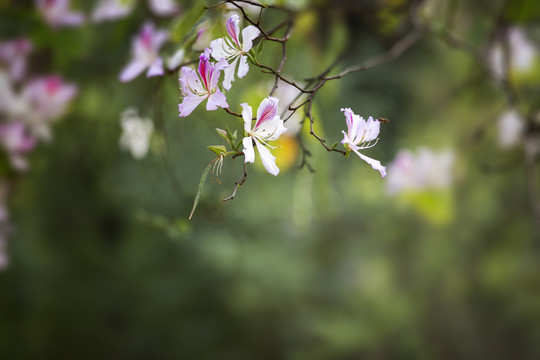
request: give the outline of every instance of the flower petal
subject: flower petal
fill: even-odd
[[[209,111],[215,110],[219,107],[224,108],[228,108],[229,106],[226,100],[226,96],[220,91],[218,90],[213,94],[208,97],[208,100],[206,108]]]
[[[251,137],[244,137],[242,142],[244,147],[243,151],[245,159],[245,163],[250,162],[248,163],[253,163],[255,159],[255,153],[253,147],[253,141]]]
[[[182,102],[183,103],[179,104],[180,117],[184,117],[190,115],[192,112],[206,97],[202,96],[190,95],[184,97]]]
[[[229,19],[226,26],[228,34],[238,46],[240,49],[240,45],[238,37],[239,35],[239,22],[240,20],[238,15],[237,14],[233,14]]]
[[[252,115],[252,108],[247,103],[244,103],[240,104],[243,109],[242,114],[242,116],[244,120],[244,131],[248,133],[252,132],[251,131]]]
[[[247,73],[249,71],[249,67],[247,61],[247,56],[244,55],[240,57],[240,62],[238,68],[238,76],[239,78],[243,78]]]
[[[147,73],[147,77],[161,76],[164,75],[163,61],[161,58],[157,58],[154,62],[149,69]]]
[[[386,167],[382,166],[383,165],[379,161],[366,156],[355,150],[353,150],[361,159],[365,161],[372,166],[373,169],[378,170],[383,178],[386,176]]]
[[[224,69],[224,75],[223,86],[227,91],[230,90],[232,81],[234,81],[234,76],[236,65],[238,61],[237,57],[229,66]]]
[[[147,65],[145,62],[138,60],[133,60],[124,68],[119,76],[119,80],[122,82],[128,82],[132,80],[136,77],[143,72]]]
[[[148,0],[148,4],[151,10],[155,15],[160,16],[170,16],[175,14],[179,11],[179,7],[177,3],[171,0]]]
[[[276,158],[272,155],[269,149],[267,148],[257,140],[255,138],[255,142],[261,158],[263,164],[266,170],[270,173],[275,176],[279,174],[279,169],[275,163]]]
[[[212,51],[211,50],[211,55],[214,59],[218,61],[225,58],[225,60],[228,56],[228,53],[226,52],[225,47],[224,39],[223,38],[219,38],[211,41],[209,46]]]
[[[272,97],[268,97],[263,100],[258,108],[257,113],[257,123],[253,129],[256,130],[262,123],[266,121],[271,120],[276,116],[278,107],[278,103],[279,99]]]
[[[248,52],[252,48],[253,44],[252,43],[254,39],[258,37],[260,33],[259,29],[254,26],[250,25],[242,30],[242,34],[243,44],[242,49],[244,52]]]

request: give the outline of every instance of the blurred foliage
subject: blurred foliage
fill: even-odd
[[[118,73],[128,61],[131,39],[151,13],[142,5],[127,19],[74,29],[50,29],[40,20],[31,1],[0,1],[0,33],[3,39],[28,34],[36,44],[30,62],[32,73],[58,73],[81,88],[67,116],[54,127],[54,141],[40,146],[30,157],[31,170],[19,179],[9,205],[15,227],[9,243],[10,267],[0,274],[0,359],[310,359],[538,359],[540,355],[540,241],[538,225],[531,214],[521,148],[504,151],[496,145],[496,117],[506,106],[503,96],[473,60],[429,34],[396,61],[328,83],[317,95],[314,112],[318,131],[330,144],[341,140],[345,122],[340,107],[351,107],[356,113],[391,119],[382,127],[380,144],[365,153],[388,164],[400,148],[454,149],[457,155],[457,179],[454,187],[438,192],[389,197],[379,174],[356,157],[329,153],[304,129],[301,142],[312,153],[308,160],[316,172],[298,168],[302,152],[297,143],[285,137],[278,152],[280,175],[273,178],[260,166],[250,166],[247,179],[234,200],[223,203],[242,171],[242,158],[225,160],[219,183],[207,181],[192,222],[187,220],[204,167],[216,156],[205,147],[223,143],[214,128],[242,129],[242,121],[221,111],[207,112],[201,106],[188,118],[178,118],[179,89],[177,75],[148,79],[142,76],[127,84],[117,82]],[[401,33],[412,1],[342,1],[315,1],[301,16],[288,46],[285,73],[301,81],[325,69],[341,51],[348,52],[341,69],[384,51]],[[455,31],[478,46],[486,43],[497,20],[492,10],[502,6],[502,1],[426,1],[436,8],[453,2]],[[132,105],[157,125],[151,153],[139,162],[118,149],[120,112]],[[227,97],[232,110],[239,112],[242,101],[255,107],[266,95],[273,78],[252,67],[244,79],[237,79]],[[506,21],[525,24],[538,32],[538,0],[509,1]],[[225,10],[216,7],[201,17],[209,39],[224,35]],[[162,27],[175,31],[175,42],[183,40],[197,20],[180,15],[177,19],[152,18]],[[528,103],[538,102],[539,76],[514,79]],[[280,59],[280,46],[268,42],[260,53],[263,63],[277,65]],[[266,10],[261,23],[269,28],[283,20],[283,14]],[[444,27],[445,5],[441,17],[426,10],[425,21]],[[183,2],[183,14],[199,14],[201,2]],[[80,9],[91,10],[92,2],[72,1]],[[274,1],[300,8],[306,1]],[[178,44],[173,42],[164,52],[172,53]]]

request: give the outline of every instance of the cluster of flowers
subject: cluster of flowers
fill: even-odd
[[[36,6],[46,23],[55,28],[65,26],[70,27],[82,25],[85,21],[86,17],[83,13],[71,10],[70,0],[36,0]],[[126,17],[131,14],[137,3],[137,0],[101,0],[92,12],[92,20],[95,22],[100,22],[119,19]],[[172,0],[148,0],[148,6],[153,13],[158,16],[169,16],[177,14],[180,10],[178,4]]]
[[[52,136],[50,125],[63,115],[69,103],[76,94],[77,89],[74,85],[65,83],[61,77],[53,75],[32,78],[27,76],[26,71],[27,56],[33,48],[30,39],[20,38],[0,43],[0,148],[8,169],[7,173],[13,172],[18,173],[25,172],[28,168],[27,154],[32,151],[40,140],[49,141]],[[7,258],[5,254],[6,239],[9,232],[9,212],[6,204],[9,196],[11,185],[7,175],[0,175],[0,268],[7,266]]]
[[[199,65],[197,71],[186,66],[181,68],[180,84],[183,98],[179,106],[180,117],[188,116],[201,103],[207,99],[206,110],[210,111],[229,107],[225,94],[219,87],[220,72],[224,71],[223,89],[229,91],[235,78],[235,74],[242,79],[249,71],[248,59],[254,41],[260,34],[260,30],[250,24],[240,32],[238,15],[234,14],[228,21],[226,25],[228,36],[211,41],[209,47],[199,56]],[[277,140],[287,129],[278,113],[278,98],[270,96],[264,99],[258,107],[256,118],[252,118],[253,111],[251,106],[245,103],[239,104],[242,108],[242,117],[244,121],[244,137],[242,141],[245,162],[253,163],[255,159],[254,144],[258,151],[265,169],[271,174],[276,175],[280,172],[276,164],[276,160],[269,149],[275,148],[267,142]],[[362,159],[367,162],[384,177],[386,173],[385,167],[378,161],[361,154],[359,150],[370,148],[376,144],[380,129],[380,122],[371,117],[366,121],[361,117],[353,113],[351,109],[341,109],[345,112],[348,131],[344,135],[343,144],[348,151],[353,151]],[[255,125],[251,126],[254,119]]]

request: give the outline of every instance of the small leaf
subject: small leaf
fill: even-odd
[[[259,57],[262,51],[264,42],[262,39],[257,46],[255,50],[255,55],[256,53],[257,59]]]
[[[331,147],[331,149],[334,149],[338,146],[339,142],[335,142]]]
[[[219,156],[226,156],[227,152],[227,150],[225,146],[221,145],[216,145],[212,146],[208,146],[207,148],[212,151]]]
[[[191,212],[189,216],[190,221],[192,217],[198,204],[203,187],[208,174],[214,163],[218,158],[215,158],[214,160],[210,162],[208,166],[205,169],[201,177],[197,192]]]

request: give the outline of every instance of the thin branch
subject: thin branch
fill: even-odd
[[[235,183],[235,187],[232,194],[228,197],[222,200],[225,202],[234,199],[236,195],[238,188],[243,185],[247,177],[247,167],[245,162],[244,161],[243,168],[243,172],[241,176]]]

